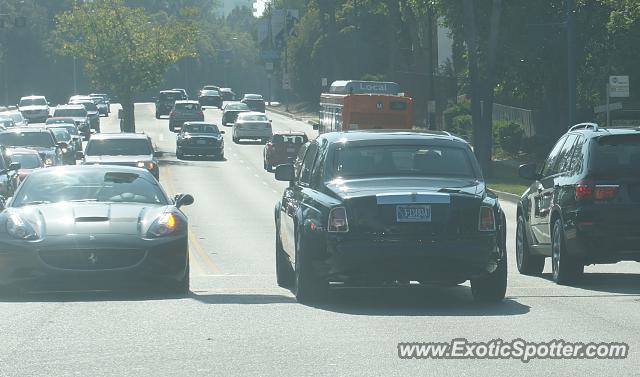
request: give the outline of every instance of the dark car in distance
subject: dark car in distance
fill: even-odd
[[[198,101],[186,100],[180,100],[175,102],[174,106],[169,115],[169,129],[171,132],[175,132],[176,128],[181,128],[185,122],[200,121],[204,121],[204,113],[202,107]]]
[[[471,279],[471,291],[475,300],[488,302],[503,300],[507,282],[506,226],[504,213],[495,194],[486,188],[480,168],[468,143],[447,133],[377,132],[329,132],[308,143],[298,157],[301,163],[279,165],[275,172],[276,180],[290,182],[275,209],[277,282],[281,286],[291,288],[299,301],[313,301],[325,295],[330,283],[345,286],[405,285],[416,281],[422,284],[459,284]]]
[[[37,127],[25,127],[23,128],[14,128],[6,131],[0,132],[0,145],[9,148],[24,147],[38,152],[47,167],[59,165],[63,165],[63,150],[69,146],[64,142],[58,142],[51,131],[45,128]]]
[[[521,165],[519,172],[521,176],[532,181],[531,186],[523,194],[518,204],[517,215],[516,248],[517,266],[521,274],[538,275],[542,273],[546,257],[551,257],[553,280],[560,284],[571,284],[582,276],[585,265],[631,261],[640,261],[640,234],[636,226],[640,221],[640,130],[631,128],[609,129],[599,127],[594,123],[583,123],[573,126],[558,141],[540,168],[534,164]]]
[[[263,166],[265,170],[271,172],[275,166],[286,163],[293,163],[297,156],[302,145],[308,142],[308,138],[304,132],[287,131],[289,132],[276,132],[273,135],[265,145],[263,152]]]
[[[64,123],[71,119],[75,123],[85,140],[89,140],[91,135],[91,128],[87,110],[81,105],[62,105],[55,108],[52,118],[47,119],[46,125],[58,123]]]
[[[76,153],[84,165],[113,165],[137,167],[146,169],[157,179],[159,179],[159,168],[157,159],[160,155],[160,152],[155,152],[150,138],[146,134],[130,133],[107,133],[94,136],[87,144],[83,152]]]
[[[176,139],[176,158],[183,159],[186,155],[197,156],[214,156],[220,159],[224,159],[224,140],[222,136],[225,132],[218,129],[217,125],[212,123],[200,122],[188,122],[183,125]]]
[[[165,115],[169,115],[174,105],[177,100],[184,100],[186,99],[183,93],[179,91],[175,90],[164,90],[159,92],[159,94],[155,102],[155,115],[156,119],[160,119],[161,116]]]
[[[28,289],[53,289],[67,287],[86,289],[122,288],[127,289],[142,287],[185,294],[189,289],[188,220],[179,207],[193,203],[191,195],[178,195],[171,199],[148,171],[137,168],[99,165],[95,166],[69,166],[35,170],[20,186],[13,197],[0,210],[0,248],[4,262],[0,266],[0,287],[11,290]]]
[[[220,92],[216,90],[202,90],[199,95],[198,101],[203,108],[206,106],[211,107],[217,107],[222,109],[222,103],[223,101]]]
[[[245,94],[241,101],[241,102],[246,104],[250,109],[252,111],[265,112],[266,107],[264,99],[261,95],[255,94]]]
[[[232,102],[224,105],[223,109],[222,120],[222,125],[225,126],[233,125],[237,119],[238,114],[242,112],[246,112],[251,111],[247,105],[243,103],[239,102]]]

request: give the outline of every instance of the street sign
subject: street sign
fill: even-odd
[[[609,97],[629,97],[630,92],[629,87],[629,76],[609,76]]]
[[[608,105],[603,105],[595,106],[594,109],[594,113],[599,113],[606,112],[607,110],[611,111],[620,110],[623,108],[622,103],[618,102],[614,102],[616,103],[611,103],[607,106]]]

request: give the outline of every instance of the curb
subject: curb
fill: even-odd
[[[284,116],[297,121],[304,122],[310,125],[314,125],[314,122],[310,120],[306,120],[306,121],[302,118],[298,117],[294,114],[283,110],[277,109],[273,107],[267,107],[267,110],[273,112],[282,116]]]
[[[517,204],[521,197],[515,194],[505,192],[492,189],[489,186],[489,189],[495,193],[498,197],[498,198],[514,204]]]

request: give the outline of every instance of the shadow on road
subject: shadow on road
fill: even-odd
[[[600,292],[605,292],[613,294],[640,295],[640,274],[626,273],[585,273],[580,279],[567,287],[571,287]],[[541,276],[553,283],[551,273],[546,273]],[[567,293],[566,297],[578,296],[583,297],[588,295],[577,293],[575,295]],[[599,293],[593,296],[601,296]]]
[[[348,289],[332,291],[328,298],[322,302],[311,306],[324,310],[346,314],[369,316],[503,316],[524,315],[530,311],[529,307],[509,298],[499,303],[487,304],[474,303],[469,288],[464,286],[455,287],[403,288],[391,289]]]
[[[205,294],[193,293],[189,296],[191,298],[207,304],[228,304],[251,305],[278,304],[287,304],[296,303],[295,298],[290,296],[266,294],[237,294],[211,293]]]
[[[120,291],[98,290],[82,291],[47,291],[16,293],[6,296],[0,297],[0,302],[9,303],[26,303],[49,302],[97,302],[120,301],[149,301],[178,299],[187,299],[191,293],[187,294],[170,294],[155,292],[133,291],[132,292]]]

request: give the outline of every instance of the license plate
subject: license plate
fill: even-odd
[[[397,222],[431,222],[431,205],[397,205],[396,210]]]
[[[206,144],[206,140],[197,140],[196,143],[200,145],[202,145]]]
[[[286,151],[288,153],[292,153],[296,152],[296,149],[294,148],[287,148]]]

